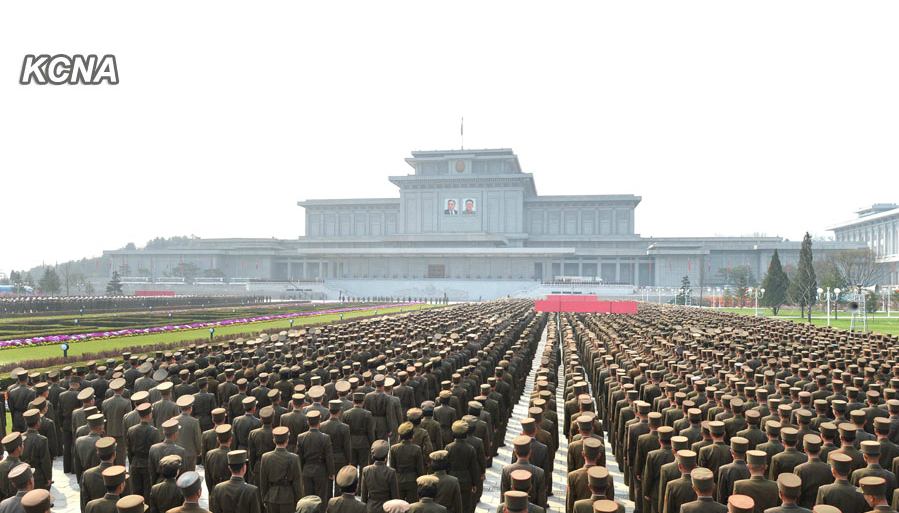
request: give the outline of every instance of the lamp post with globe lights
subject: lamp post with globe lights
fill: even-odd
[[[758,315],[758,302],[759,298],[764,296],[765,290],[764,288],[750,288],[749,291],[752,296],[753,296],[754,300],[755,313],[754,316],[757,317]]]
[[[832,293],[830,286],[825,289],[819,288],[816,290],[820,298],[822,293],[826,293],[826,310],[827,326],[829,327],[831,324],[830,316],[831,310],[831,302],[832,294],[834,297],[838,297],[842,290],[838,287],[834,288]]]

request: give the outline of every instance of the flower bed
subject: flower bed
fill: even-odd
[[[415,305],[420,303],[396,303],[371,306],[325,310],[320,310],[244,318],[231,319],[219,321],[160,326],[140,329],[128,329],[64,335],[57,335],[0,341],[0,349],[6,349],[42,345],[84,342],[88,341],[121,337],[146,335],[196,329],[247,324],[314,315],[336,314],[355,311],[364,311]]]

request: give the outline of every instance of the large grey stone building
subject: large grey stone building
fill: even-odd
[[[857,218],[829,227],[828,230],[833,231],[835,240],[841,242],[851,242],[864,244],[876,253],[881,272],[877,280],[880,285],[899,285],[899,238],[899,205],[892,203],[880,203],[856,211]]]
[[[182,246],[158,250],[118,250],[105,253],[123,263],[140,259],[155,278],[187,260],[201,270],[217,269],[227,283],[266,282],[313,283],[325,295],[425,295],[472,299],[532,293],[540,283],[573,279],[625,291],[640,287],[675,287],[686,274],[693,283],[710,287],[723,286],[728,278],[717,271],[747,265],[760,280],[775,248],[786,266],[796,265],[800,243],[773,237],[644,237],[636,232],[635,211],[642,198],[634,195],[587,195],[539,196],[533,174],[524,172],[516,155],[509,149],[417,151],[405,160],[412,172],[388,177],[399,188],[399,197],[363,199],[310,199],[297,203],[306,210],[305,235],[293,240],[259,239],[195,239]],[[817,252],[863,247],[858,241],[816,243]]]

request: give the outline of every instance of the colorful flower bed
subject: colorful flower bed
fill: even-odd
[[[57,335],[0,341],[0,349],[5,349],[39,345],[45,345],[81,342],[119,337],[135,336],[205,328],[255,323],[314,315],[335,314],[356,311],[365,311],[396,307],[416,305],[420,303],[397,303],[393,304],[326,310],[320,310],[245,318],[230,319],[220,321],[161,326],[141,329],[129,329],[65,335]]]

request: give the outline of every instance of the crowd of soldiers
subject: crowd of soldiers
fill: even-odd
[[[184,351],[143,355],[122,354],[122,358],[76,365],[44,374],[15,369],[7,393],[13,431],[1,438],[6,457],[0,463],[0,513],[14,513],[34,501],[25,494],[47,492],[53,483],[52,461],[61,457],[64,472],[78,478],[82,513],[176,513],[200,510],[199,501],[205,487],[212,513],[404,513],[473,513],[484,489],[485,474],[505,439],[509,417],[523,390],[549,315],[534,313],[532,301],[504,300],[413,312],[309,329],[260,334],[255,339],[186,347]],[[539,512],[535,505],[545,508],[558,436],[554,391],[560,357],[558,338],[540,357],[537,386],[520,436],[514,438],[516,462],[502,470],[504,509],[510,513]]]
[[[895,336],[844,331],[810,325],[696,309],[645,305],[633,316],[560,315],[566,395],[563,427],[569,442],[567,513],[624,511],[614,500],[614,490],[606,465],[606,436],[636,513],[834,513],[895,512],[899,504],[896,474],[899,470],[899,347]]]

